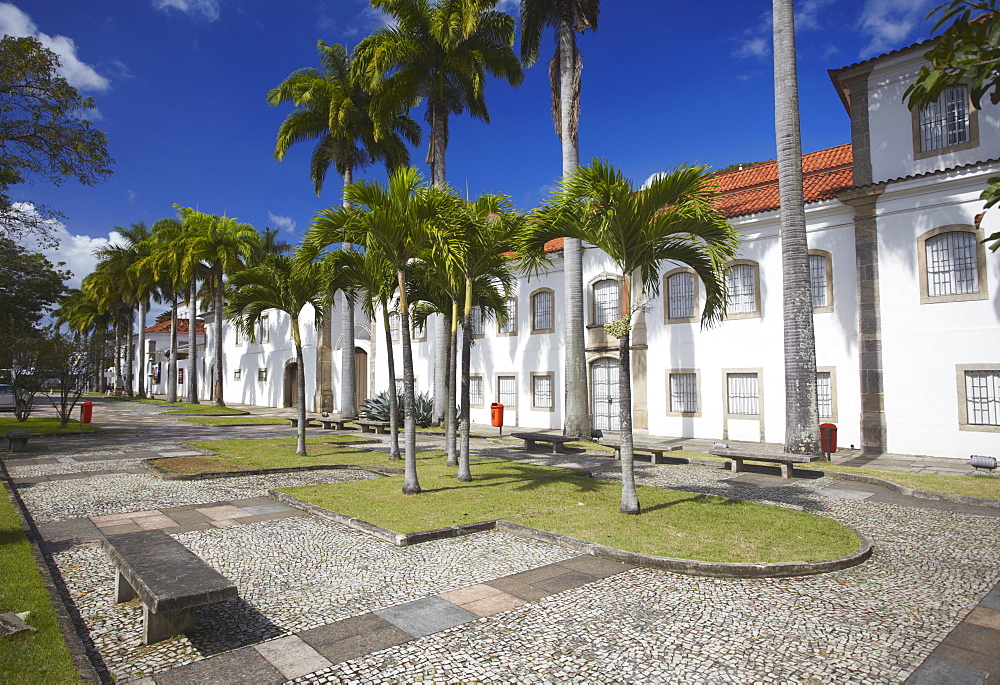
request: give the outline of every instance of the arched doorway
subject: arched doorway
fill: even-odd
[[[296,361],[292,361],[285,366],[283,387],[284,389],[284,401],[283,406],[287,408],[296,408],[298,401],[298,366]]]
[[[591,363],[591,402],[594,428],[609,431],[620,431],[619,394],[619,367],[618,360],[613,358],[600,358]]]
[[[366,351],[359,347],[355,347],[355,382],[356,402],[359,409],[363,406],[364,401],[368,396],[368,356]]]

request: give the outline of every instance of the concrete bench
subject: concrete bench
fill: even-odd
[[[736,473],[744,471],[743,464],[744,460],[776,463],[780,465],[782,478],[789,479],[793,478],[793,464],[820,461],[822,457],[815,455],[804,455],[785,453],[765,453],[743,450],[713,448],[710,453],[713,455],[730,459],[732,472]]]
[[[12,429],[5,432],[5,438],[7,441],[8,449],[13,452],[23,451],[26,447],[30,434],[30,429]]]
[[[298,417],[285,417],[290,421],[291,427],[298,427]],[[307,416],[305,424],[306,427],[315,427],[319,425],[314,423],[313,424],[313,419]]]
[[[511,433],[511,437],[524,440],[525,442],[524,451],[529,451],[535,448],[538,443],[550,443],[552,446],[552,454],[565,453],[564,444],[570,442],[575,442],[578,438],[542,433],[519,432],[517,433]]]
[[[666,452],[682,450],[682,446],[678,445],[657,445],[646,443],[634,443],[633,448],[633,453],[638,454],[646,454],[650,455],[652,464],[658,464]],[[601,444],[613,448],[615,458],[620,459],[621,442],[616,440],[609,440],[605,439]]]
[[[388,434],[390,429],[390,423],[386,421],[358,420],[351,421],[359,426],[360,426],[362,432],[369,432],[377,434]]]
[[[345,430],[345,424],[353,421],[353,419],[341,419],[325,418],[317,420],[322,424],[324,430],[329,430],[333,429],[340,430]]]
[[[191,630],[194,626],[194,607],[225,601],[238,597],[238,587],[169,535],[160,530],[138,532],[117,534],[102,538],[101,543],[116,568],[115,603],[127,602],[139,596],[143,604],[143,644],[152,644]]]

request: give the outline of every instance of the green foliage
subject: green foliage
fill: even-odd
[[[33,231],[44,238],[51,236],[51,226],[45,221],[59,214],[43,207],[27,207],[15,204],[9,194],[10,186],[38,179],[58,185],[67,178],[74,178],[83,184],[92,185],[110,176],[111,159],[106,150],[106,135],[80,116],[95,107],[93,99],[83,97],[56,72],[60,64],[58,56],[32,37],[4,36],[0,42],[0,235],[10,235]]]
[[[374,421],[390,421],[390,400],[389,391],[383,391],[370,398],[365,399],[359,413],[361,419]],[[434,419],[433,404],[433,397],[427,393],[415,394],[414,401],[415,423],[420,427],[425,428],[431,425]],[[403,406],[403,395],[400,391],[397,395],[397,411],[401,413]],[[398,420],[402,422],[403,417],[399,415]]]
[[[41,320],[50,306],[57,302],[65,291],[63,281],[71,275],[68,271],[58,269],[41,254],[31,253],[8,238],[0,237],[0,324],[13,331],[25,330],[34,326]]]

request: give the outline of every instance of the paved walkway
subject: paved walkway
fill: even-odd
[[[783,481],[764,468],[735,476],[717,467],[637,464],[639,483],[803,508],[849,523],[875,541],[876,553],[868,563],[846,571],[805,578],[746,581],[698,578],[617,564],[494,531],[402,549],[266,499],[266,488],[371,476],[340,472],[193,481],[161,481],[139,467],[140,458],[185,452],[183,440],[294,434],[289,427],[217,428],[184,423],[129,404],[101,400],[96,416],[110,428],[99,435],[32,440],[27,454],[4,463],[32,514],[47,552],[87,630],[91,652],[105,678],[145,683],[234,682],[451,681],[844,682],[973,683],[1000,682],[1000,588],[1000,543],[994,533],[1000,510],[907,498],[881,487],[815,477]],[[112,605],[113,569],[95,541],[103,535],[156,528],[170,533],[238,585],[241,599],[199,609],[194,633],[146,648],[138,644],[140,605]],[[499,440],[476,440],[477,451],[543,463],[582,466],[614,479],[619,464],[598,454],[528,455]],[[910,470],[962,468],[926,458],[893,457],[880,463]],[[439,447],[440,438],[420,436],[421,445]]]

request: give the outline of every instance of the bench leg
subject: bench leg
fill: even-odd
[[[558,442],[552,442],[552,454],[559,454],[564,452],[562,447],[562,443]]]
[[[148,645],[159,642],[189,631],[194,627],[194,609],[190,608],[152,614],[144,604],[143,609],[143,643]]]
[[[115,593],[115,603],[117,604],[130,601],[138,597],[137,593],[131,585],[120,572],[116,570]]]
[[[738,473],[743,471],[743,460],[740,458],[736,458],[730,457],[731,463],[731,469],[733,473]]]
[[[791,463],[779,463],[781,471],[781,477],[784,479],[793,479],[793,468]]]
[[[663,453],[660,451],[651,451],[651,464],[655,465],[659,463],[662,458]]]

